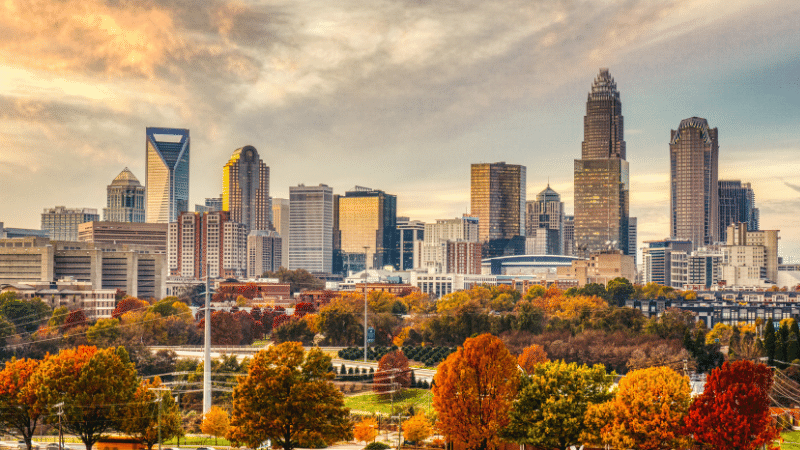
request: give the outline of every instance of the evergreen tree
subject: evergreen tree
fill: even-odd
[[[798,336],[800,336],[800,326],[798,326],[798,324],[797,320],[793,319],[791,319],[791,325],[789,328],[790,333],[794,333]]]
[[[416,388],[417,386],[417,382],[415,376],[415,372],[413,370],[411,371],[410,386],[412,388]]]
[[[800,359],[800,345],[798,342],[798,335],[793,332],[789,334],[789,339],[787,343],[787,358],[785,361],[792,364],[795,360]]]
[[[776,363],[776,366],[782,369],[786,367],[784,363],[786,362],[787,354],[787,347],[786,342],[783,338],[783,333],[779,330],[776,334],[776,342],[775,361],[781,361]]]
[[[766,327],[764,333],[764,339],[763,343],[765,352],[768,359],[768,364],[773,367],[776,353],[776,334],[773,321],[771,319],[767,321]]]

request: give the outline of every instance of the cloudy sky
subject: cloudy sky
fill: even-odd
[[[749,180],[755,189],[763,229],[781,229],[781,254],[800,257],[800,6],[796,0],[679,0],[671,1],[531,0],[477,1],[371,0],[240,2],[177,0],[7,0],[0,4],[0,220],[10,227],[39,228],[42,208],[56,206],[103,208],[106,186],[127,165],[144,184],[145,126],[191,129],[191,204],[221,192],[221,169],[234,149],[251,143],[270,167],[272,196],[287,197],[289,185],[326,183],[339,194],[357,184],[397,194],[399,214],[427,221],[458,216],[468,211],[470,163],[503,161],[527,166],[529,199],[550,183],[572,211],[573,160],[580,156],[586,95],[599,68],[608,66],[621,91],[631,182],[631,215],[639,217],[640,241],[668,236],[668,139],[682,119],[698,115],[720,130],[720,178]]]

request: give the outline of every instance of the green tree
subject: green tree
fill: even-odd
[[[87,338],[90,344],[100,347],[107,347],[116,343],[120,337],[121,333],[119,327],[119,319],[108,318],[110,319],[100,319],[93,325],[88,328],[87,333]]]
[[[595,283],[589,283],[582,287],[578,289],[576,293],[577,295],[590,296],[594,296],[599,297],[608,301],[610,297],[608,292],[603,284]]]
[[[272,331],[272,340],[276,343],[280,343],[292,341],[302,342],[305,345],[311,345],[314,338],[314,332],[309,328],[307,320],[292,318],[279,326]]]
[[[255,355],[246,377],[241,377],[233,392],[233,410],[228,438],[235,442],[247,444],[250,448],[256,448],[268,438],[286,450],[295,448],[299,436],[315,432],[327,442],[352,438],[352,428],[349,418],[349,410],[344,407],[343,395],[332,383],[333,373],[329,372],[331,358],[316,347],[306,352],[298,342],[287,342],[261,351]]]
[[[268,278],[276,278],[282,283],[290,283],[290,292],[293,294],[301,290],[310,289],[308,290],[320,289],[324,287],[324,283],[309,272],[303,269],[291,270],[282,267],[276,272],[267,272],[263,274],[263,277]]]
[[[39,405],[44,409],[63,401],[63,416],[61,424],[64,430],[79,437],[88,450],[95,444],[102,435],[119,426],[126,404],[131,401],[139,383],[134,365],[129,360],[126,350],[122,347],[99,350],[94,347],[82,346],[63,350],[57,354],[46,357],[32,378],[41,388],[39,395]],[[57,421],[57,417],[51,415],[48,420],[52,424]]]
[[[628,279],[622,277],[617,277],[607,283],[607,291],[610,303],[620,307],[625,306],[625,302],[631,298],[635,293],[635,289]]]
[[[765,327],[763,344],[766,355],[768,358],[768,366],[774,366],[774,362],[776,354],[776,335],[773,321],[769,318]]]
[[[15,292],[7,292],[0,295],[0,314],[14,324],[19,332],[31,333],[35,331],[47,320],[51,317],[51,308],[38,297],[28,300],[19,299]]]
[[[348,346],[357,344],[363,341],[363,324],[359,322],[359,318],[351,305],[338,301],[333,301],[328,305],[320,309],[317,318],[317,328],[326,338],[327,345],[344,346]]]
[[[559,361],[538,364],[530,375],[523,375],[519,394],[514,402],[510,414],[510,423],[500,436],[519,444],[528,444],[539,447],[565,449],[572,445],[580,444],[581,433],[586,428],[585,415],[589,406],[607,401],[612,397],[609,389],[615,374],[606,372],[605,368],[599,364],[592,367]]]
[[[143,380],[137,389],[131,402],[127,404],[119,428],[124,433],[144,443],[149,450],[158,442],[160,426],[160,435],[162,442],[183,435],[181,416],[180,411],[169,389],[162,386],[160,378],[156,377],[151,380]]]

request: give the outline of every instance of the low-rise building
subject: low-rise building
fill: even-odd
[[[497,277],[490,275],[447,274],[432,274],[415,272],[411,272],[409,284],[416,287],[433,299],[461,290],[468,290],[475,286],[485,285],[492,286],[497,285]]]
[[[19,283],[11,284],[0,284],[0,293],[13,292],[20,298],[29,300],[38,297],[52,308],[65,307],[72,309],[82,309],[89,320],[95,320],[105,318],[111,318],[115,305],[116,289],[94,289],[90,282],[79,282],[69,279],[63,279],[53,282],[34,282],[23,284]]]

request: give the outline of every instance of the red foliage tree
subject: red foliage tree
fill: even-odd
[[[251,309],[250,314],[254,321],[261,321],[262,312],[260,307],[256,306],[255,306]]]
[[[211,340],[213,345],[239,345],[242,339],[242,332],[240,323],[234,317],[234,315],[226,311],[214,311],[211,316]],[[205,319],[201,319],[197,326],[199,330],[203,330],[205,326]]]
[[[86,325],[87,317],[82,309],[78,309],[69,312],[62,327],[62,333],[73,328]]]
[[[274,317],[272,324],[272,329],[276,329],[277,328],[281,325],[291,320],[291,316],[285,315],[286,314],[282,314]]]
[[[307,314],[314,312],[314,307],[312,303],[306,302],[303,302],[296,304],[293,315],[299,318],[304,316]]]
[[[112,318],[119,319],[123,315],[128,312],[134,310],[139,310],[148,307],[149,303],[143,300],[133,297],[127,297],[119,302],[116,307],[112,313]]]
[[[378,369],[374,375],[373,391],[379,393],[387,393],[409,387],[410,385],[411,372],[409,368],[408,359],[399,349],[388,353],[381,358],[378,365]]]
[[[254,340],[257,339],[263,339],[265,334],[264,326],[263,325],[261,321],[254,321],[253,324],[253,334]]]
[[[287,310],[282,306],[275,306],[274,309],[274,311],[279,312],[284,312]]]
[[[240,345],[249,345],[253,343],[254,337],[254,330],[253,330],[255,322],[252,317],[248,312],[239,310],[233,314],[234,318],[240,325],[242,338],[241,337]]]
[[[720,450],[756,450],[764,445],[771,446],[772,442],[779,437],[779,432],[770,415],[770,404],[769,393],[773,383],[773,375],[769,367],[746,360],[728,362],[712,371],[707,378],[704,392],[693,401],[685,422],[688,432],[693,434],[696,441]]]

